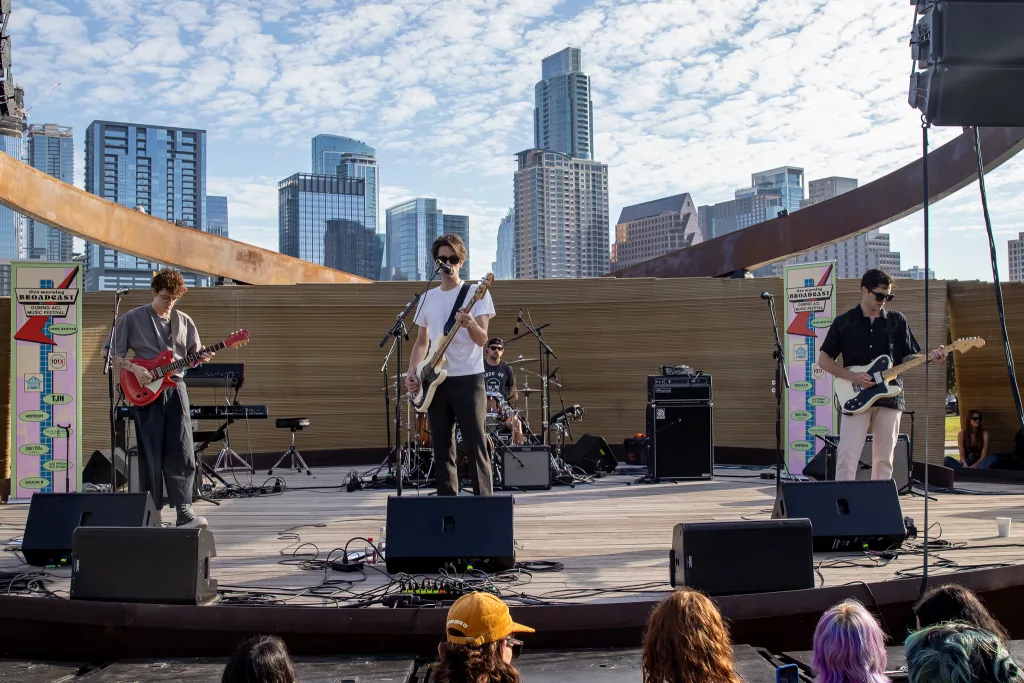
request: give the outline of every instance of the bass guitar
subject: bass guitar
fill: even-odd
[[[243,329],[235,332],[223,341],[211,346],[202,348],[175,362],[172,350],[166,350],[152,359],[131,358],[131,362],[148,370],[152,376],[152,381],[143,385],[132,371],[121,368],[119,378],[120,385],[126,398],[132,405],[143,406],[152,403],[165,388],[176,385],[171,375],[176,371],[194,366],[198,363],[202,355],[215,352],[225,348],[233,348],[246,344],[249,339],[249,332]]]
[[[447,370],[443,367],[446,359],[445,354],[448,347],[461,327],[455,323],[449,332],[440,338],[434,349],[428,349],[427,356],[417,365],[416,374],[420,384],[418,391],[412,397],[412,404],[417,412],[426,412],[438,387],[447,378]],[[473,295],[460,311],[468,314],[475,303],[482,299],[492,283],[494,278],[493,274],[489,273],[480,280]]]
[[[901,388],[892,383],[894,379],[906,371],[930,362],[926,356],[920,355],[913,356],[905,362],[895,366],[889,356],[883,355],[876,358],[871,364],[846,368],[855,373],[865,373],[871,376],[875,384],[868,388],[838,377],[834,377],[834,388],[836,404],[842,413],[851,415],[866,412],[880,399],[894,397],[901,393]],[[942,348],[951,353],[955,351],[965,352],[985,345],[984,339],[977,337],[961,338]]]

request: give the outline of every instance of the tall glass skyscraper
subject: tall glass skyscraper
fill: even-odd
[[[206,229],[206,131],[120,122],[95,121],[87,128],[86,143],[85,187],[87,191],[114,202],[184,226],[200,230]],[[142,289],[149,287],[153,272],[161,267],[159,263],[121,253],[89,242],[86,248],[86,286],[89,291],[107,290],[124,287]],[[209,285],[209,277],[183,272],[188,287]]]
[[[343,178],[359,178],[364,180],[366,185],[365,194],[364,217],[362,224],[378,232],[379,183],[379,169],[374,148],[366,143],[347,137],[320,133],[311,140],[312,156],[311,170],[313,174],[324,175],[337,175]],[[379,272],[375,278],[380,276]]]
[[[444,227],[444,212],[438,208],[436,199],[424,198],[415,198],[386,209],[386,246],[384,280],[427,280],[434,269],[431,248],[432,243],[441,233]]]
[[[229,238],[228,217],[228,199],[224,196],[219,196],[207,195],[206,199],[207,207],[207,232],[225,238]]]
[[[279,252],[320,265],[327,265],[325,257],[325,241],[329,221],[338,219],[351,222],[365,227],[365,181],[357,178],[341,178],[336,175],[325,175],[298,173],[279,182]]]
[[[324,243],[325,247],[325,266],[374,280],[379,279],[384,245],[384,236],[357,221],[342,219],[327,220]]]
[[[496,279],[512,279],[516,278],[515,269],[515,248],[514,225],[515,216],[514,209],[510,209],[498,226],[496,259],[492,267]]]
[[[10,278],[11,272],[10,261],[21,258],[22,249],[21,238],[24,217],[10,209],[0,206],[0,296],[9,296],[11,284]],[[0,151],[21,161],[22,157],[22,139],[20,135],[15,136],[0,134]]]
[[[29,165],[68,184],[74,184],[74,152],[72,128],[53,124],[33,124],[28,127],[25,141],[26,151],[26,160]],[[29,218],[25,218],[25,237],[24,254],[26,258],[54,261],[71,261],[73,254],[73,239],[71,235],[39,223]]]
[[[546,58],[542,61],[542,80],[535,85],[534,148],[553,151],[576,158],[594,159],[593,132],[593,110],[589,78],[582,70],[582,51],[578,48],[568,48]]]
[[[365,143],[348,137],[326,134],[320,134],[312,138],[311,144],[312,150],[312,157],[311,170],[313,174],[322,175],[333,175],[338,172],[338,168],[344,154],[353,154],[375,156],[375,149]]]
[[[782,167],[779,168],[752,174],[752,187],[736,191],[735,196],[738,199],[774,190],[780,191],[782,199],[782,206],[790,212],[794,212],[800,209],[800,203],[804,198],[804,169],[796,167]]]
[[[443,234],[456,234],[462,239],[467,251],[466,261],[462,264],[460,271],[460,277],[467,280],[471,278],[470,261],[469,255],[470,249],[469,220],[469,216],[443,214]]]

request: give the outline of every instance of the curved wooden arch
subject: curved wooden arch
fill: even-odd
[[[876,229],[921,210],[923,193],[921,158],[904,167],[850,192],[779,218],[768,221],[611,273],[610,277],[721,277],[742,269],[750,270]],[[977,165],[973,142],[973,128],[928,155],[930,204],[939,201],[977,179]],[[982,128],[981,139],[986,174],[1024,149],[1024,128]]]
[[[113,203],[56,179],[5,154],[0,154],[0,204],[46,225],[91,242],[131,255],[203,274],[226,277],[236,281],[252,284],[353,283],[372,282],[364,278],[244,243],[192,229],[178,227],[168,221]]]

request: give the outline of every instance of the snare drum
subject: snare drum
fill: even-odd
[[[486,429],[491,430],[510,427],[511,423],[510,417],[511,411],[508,405],[504,399],[500,394],[488,393],[486,398],[487,404],[485,419],[485,425]]]

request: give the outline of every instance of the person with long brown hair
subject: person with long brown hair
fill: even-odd
[[[983,417],[979,410],[970,411],[965,429],[961,430],[958,435],[959,460],[948,456],[944,457],[944,463],[947,467],[958,468],[975,468],[984,469],[993,467],[998,461],[999,456],[989,454],[989,434],[983,427]]]
[[[642,666],[644,683],[741,683],[732,665],[732,650],[728,630],[714,603],[705,595],[697,591],[684,588],[675,591],[658,605],[649,618],[643,641]]]
[[[535,632],[532,628],[515,623],[511,618],[507,605],[493,594],[477,592],[462,596],[453,604],[448,613],[445,641],[438,645],[439,660],[430,679],[437,683],[520,683],[520,675],[512,663],[524,644],[511,636],[516,633]]]

